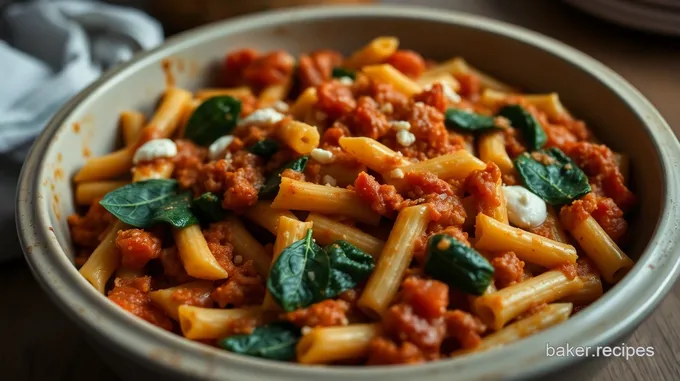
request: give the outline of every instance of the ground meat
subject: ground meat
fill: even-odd
[[[416,313],[428,319],[435,319],[441,317],[445,313],[448,302],[448,286],[441,282],[434,280],[425,280],[412,277],[408,277],[402,284],[400,299],[401,303],[405,303],[411,305]]]
[[[616,204],[624,211],[630,210],[636,201],[635,197],[625,185],[625,181],[620,171],[613,153],[607,146],[584,142],[578,143],[568,144],[563,147],[565,152],[588,176],[592,184],[603,192],[603,195],[612,198]]]
[[[501,289],[511,285],[522,281],[524,274],[524,267],[525,263],[518,258],[514,252],[510,251],[496,255],[491,261],[491,263],[494,268],[494,278],[495,284],[498,289]]]
[[[189,281],[191,278],[186,272],[176,247],[173,247],[162,249],[159,258],[163,269],[163,273],[171,285],[172,284],[180,284]]]
[[[173,159],[175,167],[173,177],[176,178],[181,188],[192,188],[198,180],[201,174],[202,164],[207,155],[207,150],[204,148],[196,145],[190,141],[179,139],[175,141],[177,147],[178,153]]]
[[[414,134],[417,140],[421,141],[425,141],[430,149],[439,150],[436,152],[447,153],[451,152],[447,148],[449,134],[444,124],[444,117],[441,111],[436,108],[421,102],[416,102],[411,109],[410,115],[408,116],[408,120],[411,126],[410,132]]]
[[[228,173],[225,183],[226,189],[223,200],[222,205],[224,209],[242,212],[257,203],[260,185],[249,180],[247,169],[241,168],[234,172]]]
[[[238,307],[261,304],[264,298],[265,292],[265,281],[256,271],[251,260],[245,262],[240,266],[236,266],[232,264],[228,279],[221,285],[217,287],[210,297],[222,308],[227,306]]]
[[[330,50],[321,50],[312,53],[311,55],[300,55],[298,62],[298,74],[302,91],[303,89],[312,86],[317,86],[331,78],[332,74],[332,69],[340,65],[343,57],[337,52]]]
[[[248,48],[232,52],[225,57],[223,76],[223,82],[225,86],[230,87],[239,85],[243,83],[243,71],[255,61],[259,55],[256,50]]]
[[[391,84],[369,80],[366,87],[364,88],[357,86],[358,90],[356,96],[363,95],[367,96],[375,100],[378,104],[380,109],[387,107],[388,110],[391,109],[391,113],[396,120],[402,120],[406,117],[410,107],[411,101],[407,96],[396,90],[394,88]]]
[[[247,84],[256,88],[261,89],[273,85],[280,84],[288,80],[291,76],[294,68],[295,60],[291,55],[284,51],[276,51],[260,56],[251,62],[242,72],[244,78]]]
[[[304,173],[293,170],[294,169],[287,168],[282,172],[280,176],[283,178],[283,177],[288,178],[299,181],[306,181],[306,177]]]
[[[150,277],[142,277],[143,280],[118,281],[114,288],[108,292],[108,298],[125,310],[157,326],[167,330],[172,330],[172,322],[168,316],[160,309],[153,305],[148,294],[149,291]]]
[[[129,229],[125,230],[118,230],[115,242],[116,246],[121,254],[121,265],[125,268],[133,270],[140,270],[152,259],[159,257],[161,252],[161,239],[150,232],[145,231],[141,229]]]
[[[369,97],[361,96],[356,104],[356,107],[343,121],[349,128],[353,135],[358,136],[365,136],[376,140],[385,135],[390,129],[390,125],[387,119],[383,113],[379,111],[377,103]]]
[[[302,308],[282,315],[282,319],[290,322],[299,327],[314,327],[337,326],[348,325],[348,319],[346,315],[350,308],[350,304],[346,301],[329,299],[312,305],[306,308]]]
[[[518,130],[514,128],[505,128],[503,130],[505,142],[505,147],[508,154],[513,159],[523,153],[527,151],[522,138]]]
[[[613,200],[607,197],[599,197],[592,192],[578,200],[574,201],[571,205],[563,207],[560,212],[560,216],[567,229],[572,229],[577,224],[592,216],[609,236],[618,243],[627,230],[627,223],[623,217],[623,211],[615,204]]]
[[[404,342],[398,345],[393,341],[387,338],[382,337],[378,337],[371,340],[369,345],[367,365],[385,365],[408,364],[414,364],[426,361],[425,356],[421,350],[413,344],[409,342]]]
[[[337,82],[326,82],[317,87],[317,95],[318,99],[316,106],[319,110],[327,115],[330,119],[335,120],[350,112],[356,106],[356,102],[352,93],[351,89]]]
[[[354,183],[354,190],[358,196],[366,202],[376,213],[392,218],[401,207],[403,199],[392,185],[382,185],[377,182],[374,177],[362,171],[357,177]]]
[[[399,50],[389,57],[386,63],[391,65],[404,74],[412,78],[416,78],[420,76],[425,69],[425,63],[423,57],[419,54],[411,50]]]
[[[576,264],[566,262],[559,265],[554,269],[560,271],[569,279],[572,280],[577,276],[577,268]]]
[[[404,175],[404,180],[408,187],[407,194],[409,198],[417,198],[425,196],[432,193],[436,194],[453,195],[453,190],[450,184],[443,180],[439,179],[439,177],[430,172],[409,172]]]
[[[69,225],[73,242],[82,249],[87,252],[93,251],[99,244],[115,219],[104,207],[99,204],[99,200],[94,200],[86,214],[82,216],[76,214],[69,216],[67,220]]]
[[[440,83],[435,83],[431,88],[420,93],[414,96],[414,101],[421,102],[438,110],[441,112],[445,112],[447,108],[447,100],[444,93],[443,89],[443,85]]]
[[[224,197],[222,203],[224,209],[241,212],[257,202],[258,190],[264,182],[262,171],[261,158],[246,151],[239,151],[229,160],[223,159],[207,163],[202,166],[193,187],[194,195],[198,196],[206,192],[223,193]]]
[[[564,146],[569,143],[574,143],[578,141],[578,139],[569,129],[564,126],[560,125],[542,124],[544,130],[548,138],[546,146],[552,147],[556,147],[560,148]]]
[[[461,348],[466,349],[470,349],[476,347],[481,343],[481,339],[480,335],[486,331],[486,327],[481,321],[481,320],[469,313],[459,310],[455,310],[451,311],[447,311],[444,318],[447,330],[447,336],[454,338],[457,340]]]
[[[495,163],[489,162],[484,170],[475,170],[466,178],[465,185],[466,190],[473,196],[476,203],[476,208],[478,213],[483,213],[487,215],[493,215],[493,211],[501,205],[500,191],[499,188],[502,184],[501,171]]]
[[[454,75],[460,84],[459,94],[466,98],[474,100],[480,96],[481,92],[481,85],[479,79],[476,75],[469,73],[464,74],[460,73]]]

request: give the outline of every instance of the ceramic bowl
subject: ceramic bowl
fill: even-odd
[[[362,7],[306,8],[260,14],[204,27],[172,38],[160,48],[144,54],[109,73],[73,99],[59,111],[36,142],[24,166],[17,196],[17,217],[19,233],[27,261],[48,295],[79,325],[114,370],[128,377],[145,374],[162,375],[165,379],[230,380],[372,380],[484,380],[569,375],[586,368],[570,366],[582,357],[547,357],[545,347],[621,345],[621,339],[634,330],[666,294],[678,275],[678,256],[680,209],[678,202],[680,145],[662,117],[636,89],[601,63],[557,41],[518,27],[468,14],[413,8],[368,6]],[[557,91],[571,112],[587,121],[598,137],[616,151],[628,153],[632,162],[631,177],[641,204],[630,226],[632,242],[627,251],[637,262],[631,272],[602,298],[561,325],[497,350],[415,366],[373,367],[307,367],[237,355],[196,343],[152,326],[117,307],[100,294],[81,277],[72,263],[75,253],[70,242],[66,219],[74,210],[71,176],[91,157],[111,152],[116,144],[118,115],[121,110],[136,109],[151,113],[167,83],[160,61],[169,58],[177,85],[193,90],[208,85],[227,51],[252,46],[260,50],[285,49],[295,53],[330,47],[348,53],[379,35],[396,35],[404,47],[418,51],[428,58],[443,60],[460,54],[472,64],[501,79],[534,92]]]

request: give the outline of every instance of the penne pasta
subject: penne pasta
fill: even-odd
[[[311,125],[297,121],[290,121],[288,122],[283,122],[278,128],[277,132],[279,139],[296,152],[300,154],[308,154],[319,145],[320,137],[318,129]]]
[[[287,210],[273,208],[270,202],[260,201],[259,202],[247,210],[244,215],[247,218],[266,229],[275,235],[277,234],[277,229],[280,217],[285,216],[291,219],[297,219],[293,213]]]
[[[454,91],[457,92],[460,90],[460,82],[453,77],[453,75],[449,73],[435,73],[429,76],[426,72],[418,78],[416,81],[423,89],[436,83],[439,83],[447,85]]]
[[[505,92],[513,92],[515,89],[508,85],[486,74],[471,66],[463,59],[459,57],[456,57],[433,67],[423,73],[423,76],[430,76],[441,73],[449,73],[455,76],[466,75],[473,75],[478,78],[481,86],[485,89],[487,88]]]
[[[124,181],[98,181],[94,182],[89,182],[76,184],[76,193],[75,198],[78,205],[91,205],[96,200],[100,199],[110,192],[123,186],[128,184],[130,182]]]
[[[304,364],[330,364],[338,361],[365,358],[368,353],[370,341],[382,332],[380,324],[353,324],[353,325],[334,327],[318,327],[313,329],[302,337],[298,343],[296,349],[298,362]]]
[[[105,286],[111,276],[116,270],[120,263],[120,254],[115,245],[115,241],[119,230],[125,229],[126,225],[120,221],[116,221],[110,228],[101,242],[93,252],[79,271],[81,275],[97,289],[101,294],[105,293]]]
[[[225,221],[230,230],[229,241],[233,246],[235,254],[241,256],[244,261],[252,260],[256,270],[264,279],[268,276],[271,259],[266,251],[256,238],[251,235],[236,216],[230,215]]]
[[[300,210],[335,215],[346,216],[365,223],[373,225],[377,225],[380,220],[381,216],[366,206],[363,201],[354,191],[342,188],[314,184],[282,177],[279,192],[271,204],[272,208],[294,210]]]
[[[181,329],[184,336],[189,339],[194,340],[200,340],[219,339],[229,335],[237,322],[245,320],[253,320],[257,326],[264,321],[259,307],[238,308],[230,309],[205,308],[186,305],[178,306],[178,315]]]
[[[355,167],[348,167],[342,164],[334,164],[332,163],[327,165],[323,165],[320,170],[322,180],[325,176],[329,176],[334,179],[338,187],[345,187],[349,185],[353,185],[355,181],[358,176],[366,167],[360,165]]]
[[[274,245],[273,256],[271,262],[273,264],[284,249],[297,241],[303,239],[308,230],[313,228],[313,222],[303,222],[283,216],[280,217],[278,232]],[[275,310],[279,308],[267,289],[263,305],[263,310]]]
[[[564,225],[575,239],[586,254],[595,264],[605,280],[611,284],[618,282],[632,267],[634,263],[618,246],[607,234],[592,216],[588,216],[584,221],[567,221],[568,217],[563,212],[561,216]]]
[[[174,240],[181,259],[187,274],[196,278],[210,280],[215,280],[224,279],[228,277],[227,271],[221,267],[210,250],[204,237],[199,225],[192,225],[185,228],[173,228],[172,231]]]
[[[298,97],[289,110],[290,115],[294,118],[298,120],[304,120],[310,113],[313,108],[318,100],[317,92],[315,87],[307,87]]]
[[[358,69],[364,66],[378,64],[385,61],[397,51],[399,44],[399,40],[394,37],[378,37],[369,42],[366,46],[355,52],[344,62],[343,66],[353,69]]]
[[[357,304],[368,316],[379,317],[393,300],[409,265],[413,257],[413,251],[417,240],[424,232],[430,220],[428,205],[418,205],[405,208],[400,211],[387,241],[381,253],[374,270],[367,283]]]
[[[553,303],[544,307],[532,315],[509,325],[502,329],[484,338],[479,346],[475,347],[472,351],[481,351],[511,343],[525,337],[541,331],[564,321],[568,319],[571,314],[573,305],[570,303]]]
[[[149,292],[149,296],[154,304],[159,307],[169,315],[174,321],[179,321],[179,307],[184,305],[181,296],[183,292],[191,293],[194,298],[196,294],[199,294],[198,298],[205,300],[210,300],[210,295],[214,289],[213,283],[209,281],[199,280],[173,287]],[[177,297],[179,294],[180,298]]]
[[[578,291],[583,287],[583,283],[578,276],[571,279],[560,270],[551,270],[539,275],[514,284],[479,298],[475,301],[475,310],[483,321],[492,329],[498,331],[508,322],[534,306],[552,302],[566,297]]]
[[[227,88],[211,88],[198,90],[195,95],[196,99],[200,101],[204,101],[210,98],[218,96],[230,96],[240,98],[246,97],[253,96],[252,90],[246,86],[241,87]]]
[[[585,274],[578,277],[582,280],[583,286],[581,289],[561,300],[562,301],[577,304],[589,304],[600,298],[603,294],[603,286],[599,274]]]
[[[441,179],[445,180],[454,179],[465,179],[469,174],[475,170],[482,170],[486,167],[485,163],[478,159],[466,150],[460,150],[453,153],[437,157],[408,165],[401,168],[404,173],[415,172],[430,172],[436,175]]]
[[[495,251],[514,251],[518,258],[524,261],[533,263],[548,268],[554,268],[565,263],[576,263],[577,253],[573,246],[546,238],[500,222],[481,213],[476,216],[475,236],[476,240],[475,247],[482,250]]]
[[[478,149],[479,157],[484,163],[492,162],[496,164],[504,175],[513,173],[514,165],[507,152],[505,146],[505,140],[503,131],[495,131],[483,134],[479,138]]]
[[[352,244],[373,257],[378,258],[384,246],[385,242],[366,233],[358,229],[329,218],[317,213],[310,213],[305,221],[314,223],[313,237],[318,244],[325,245],[330,244],[338,240],[344,240]]]
[[[136,144],[144,127],[146,118],[143,114],[137,111],[122,111],[120,117],[120,124],[125,146],[132,146]]]
[[[132,171],[133,175],[133,182],[137,182],[152,179],[159,179],[170,178],[174,170],[174,162],[170,159],[156,159],[156,160],[141,163],[135,166]]]
[[[414,95],[419,94],[422,90],[421,86],[410,78],[399,71],[389,64],[379,64],[381,65],[364,66],[362,71],[366,76],[379,83],[389,83],[397,91],[405,95],[410,97]]]
[[[290,87],[288,83],[281,84],[272,85],[262,90],[258,96],[258,100],[261,107],[269,107],[278,101],[285,99],[288,93]]]
[[[373,139],[365,137],[343,137],[338,140],[341,148],[372,170],[379,172],[385,172],[397,167],[409,165],[409,163],[402,155],[392,150],[384,145]]]
[[[98,157],[93,158],[88,160],[83,168],[82,167],[74,177],[74,182],[78,183],[83,182],[89,182],[107,180],[121,176],[129,173],[132,166],[134,151],[134,147],[127,147],[112,153]]]

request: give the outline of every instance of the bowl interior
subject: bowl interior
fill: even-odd
[[[35,202],[39,211],[45,212],[49,221],[38,220],[35,224],[40,228],[53,230],[58,245],[48,255],[65,256],[72,261],[75,254],[69,238],[67,218],[75,209],[71,178],[87,159],[111,152],[119,142],[118,119],[121,111],[131,109],[151,114],[168,81],[162,62],[168,60],[174,81],[178,86],[192,90],[213,85],[216,74],[226,52],[243,47],[254,47],[261,51],[284,49],[295,54],[323,48],[332,48],[348,53],[379,35],[393,35],[399,38],[403,48],[416,50],[427,58],[441,60],[461,55],[471,64],[500,79],[531,92],[559,92],[562,101],[573,114],[585,120],[600,139],[614,150],[629,154],[634,189],[640,200],[640,208],[630,227],[631,242],[626,251],[634,259],[640,257],[649,242],[660,219],[665,195],[664,169],[657,144],[652,138],[648,128],[665,128],[656,114],[644,115],[635,112],[617,92],[595,78],[610,73],[598,64],[586,69],[536,46],[547,42],[522,31],[513,31],[499,23],[486,22],[480,18],[420,11],[398,11],[364,12],[344,9],[339,12],[317,12],[311,18],[302,13],[288,12],[275,16],[223,24],[191,32],[110,75],[91,89],[58,120],[60,126],[47,131],[49,143],[38,165]],[[65,270],[78,287],[87,287],[74,268]],[[446,379],[451,370],[438,367],[430,370]],[[461,378],[471,370],[458,361]],[[500,356],[497,361],[511,365],[513,360]],[[538,358],[526,358],[526,366],[533,365]],[[98,316],[91,317],[84,312],[83,318],[94,322]],[[570,50],[560,50],[565,57],[575,53]],[[593,321],[595,315],[576,317]],[[527,372],[521,368],[505,374]],[[472,372],[489,372],[479,367]],[[508,36],[522,36],[523,41]],[[365,370],[366,378],[374,373]],[[301,374],[315,370],[300,370]],[[162,338],[168,342],[176,339]]]

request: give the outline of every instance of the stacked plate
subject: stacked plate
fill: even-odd
[[[651,32],[677,36],[680,36],[680,0],[564,0],[568,3],[584,11],[604,19],[626,26]]]

